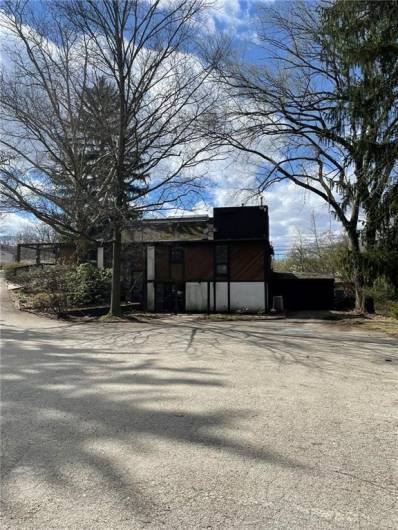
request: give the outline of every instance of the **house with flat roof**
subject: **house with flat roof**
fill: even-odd
[[[334,305],[334,278],[272,272],[273,249],[269,239],[269,215],[267,206],[249,206],[214,208],[213,217],[204,216],[171,217],[135,220],[126,227],[122,233],[121,296],[127,301],[139,303],[143,310],[158,312],[203,312],[207,313],[220,312],[264,313],[271,311],[274,306],[276,296],[283,298],[283,304],[286,309],[331,309]],[[54,261],[69,261],[75,252],[70,246],[42,244],[18,245],[20,254],[21,247],[31,247],[36,253],[36,263],[41,263],[45,253],[52,252]],[[88,248],[87,260],[102,268],[112,266],[112,243],[106,243]]]
[[[145,278],[146,308],[151,311],[184,312],[265,312],[271,308],[269,296],[272,248],[269,242],[268,229],[268,209],[264,206],[255,207],[223,208],[214,208],[214,218],[206,220],[208,227],[204,230],[200,239],[190,239],[160,240],[147,242],[145,256]]]

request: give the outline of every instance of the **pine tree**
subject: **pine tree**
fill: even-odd
[[[361,0],[353,2],[338,0],[321,9],[320,42],[323,51],[322,56],[327,65],[340,72],[340,82],[334,85],[335,104],[330,113],[331,120],[340,133],[347,128],[352,131],[352,159],[361,176],[359,190],[366,217],[364,240],[366,246],[372,248],[376,243],[378,233],[385,229],[391,219],[390,203],[398,192],[397,166],[398,150],[398,2],[391,0],[382,2],[371,0]]]

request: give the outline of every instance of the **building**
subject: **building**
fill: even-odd
[[[127,299],[141,302],[145,310],[160,312],[266,312],[271,308],[270,288],[272,248],[269,241],[268,207],[264,206],[215,208],[213,218],[205,216],[144,220],[134,222],[123,234],[123,256],[122,263],[123,291]],[[98,249],[98,265],[111,266],[111,248]]]
[[[271,311],[274,296],[282,296],[285,308],[289,310],[308,309],[332,309],[334,305],[334,279],[312,275],[286,274],[272,272],[272,261],[273,249],[269,240],[269,219],[267,206],[243,206],[239,207],[214,208],[214,217],[202,216],[141,220],[133,222],[123,233],[122,280],[122,292],[127,301],[139,302],[145,310],[157,312],[227,312],[262,313]],[[110,267],[112,262],[111,247],[98,248],[98,266]]]
[[[267,206],[243,206],[238,207],[214,208],[214,217],[202,216],[136,220],[122,232],[121,293],[125,301],[139,303],[143,310],[158,312],[227,312],[260,313],[268,312],[272,309],[275,296],[282,296],[285,310],[312,309],[332,309],[334,305],[334,279],[312,275],[272,272],[273,249],[269,240],[269,219]],[[74,248],[69,245],[55,244],[18,244],[18,262],[21,257],[21,251],[34,253],[35,263],[70,261],[74,254]],[[112,244],[88,247],[87,260],[96,264],[100,268],[112,266]]]
[[[214,219],[208,221],[208,227],[201,240],[183,239],[153,242],[146,245],[146,272],[145,276],[146,306],[148,311],[164,312],[265,312],[270,308],[269,291],[272,248],[269,242],[268,231],[268,211],[266,207],[243,207],[239,208],[214,208]]]

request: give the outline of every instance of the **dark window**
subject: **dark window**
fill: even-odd
[[[184,255],[183,254],[183,249],[179,247],[172,247],[171,252],[171,263],[174,264],[182,264],[183,262]]]
[[[228,273],[228,268],[227,264],[217,264],[216,267],[216,273],[217,277],[227,277]]]
[[[216,264],[227,264],[228,262],[228,249],[227,245],[217,245],[216,248]]]
[[[215,249],[216,273],[216,279],[221,280],[228,279],[229,270],[228,263],[228,245],[217,245]]]

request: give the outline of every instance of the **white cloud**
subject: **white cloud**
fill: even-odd
[[[283,253],[287,247],[296,241],[300,232],[304,241],[312,241],[314,236],[313,233],[313,220],[315,220],[317,230],[319,233],[326,232],[337,234],[342,231],[342,226],[333,216],[329,207],[323,199],[313,193],[300,188],[291,182],[284,182],[276,185],[264,194],[265,202],[269,207],[270,223],[270,238],[277,252]]]
[[[1,215],[0,222],[0,237],[8,236],[12,236],[17,234],[27,228],[32,227],[36,224],[34,221],[20,214],[14,213],[6,213]]]
[[[205,18],[206,21],[204,29],[210,33],[214,33],[220,30],[234,38],[244,38],[245,40],[256,41],[257,36],[256,32],[253,28],[254,22],[256,18],[256,6],[262,4],[273,3],[274,0],[247,0],[244,2],[240,0],[214,0],[210,9]]]

